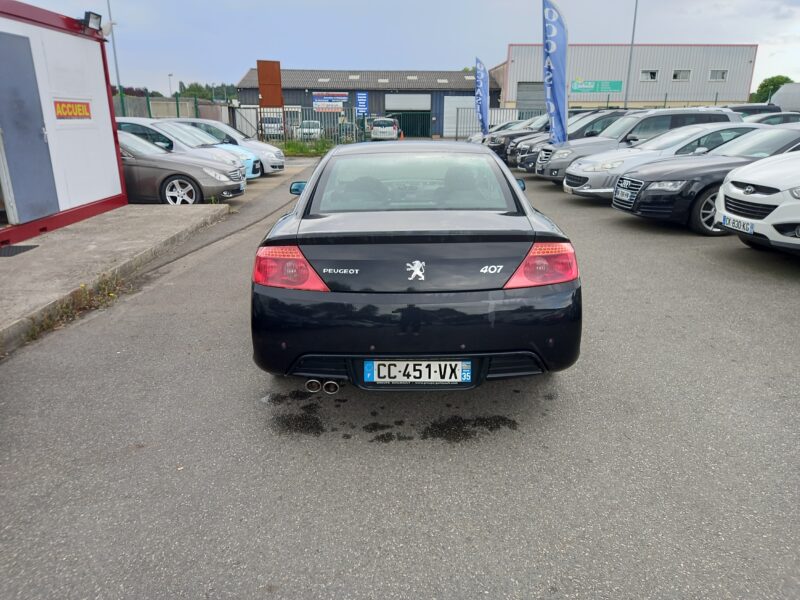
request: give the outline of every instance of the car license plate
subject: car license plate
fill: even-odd
[[[245,191],[246,186],[246,182],[242,181],[244,182],[241,182],[239,188],[240,186],[240,191]]]
[[[754,234],[754,224],[750,222],[744,221],[740,219],[730,217],[726,215],[723,215],[722,223],[725,226],[735,230],[750,234]]]
[[[400,360],[394,361],[372,360],[364,360],[364,379],[365,383],[398,384],[420,383],[427,384],[455,384],[472,382],[472,366],[470,360],[460,361],[456,360],[450,361],[408,361]]]
[[[631,191],[622,189],[617,189],[615,192],[614,197],[619,200],[626,201],[630,199],[632,195]]]
[[[570,187],[565,184],[567,183],[564,183],[563,186],[563,190],[565,193],[572,194],[574,193],[573,188]]]
[[[544,173],[544,166],[537,166],[536,169],[536,173],[541,175],[542,174]]]

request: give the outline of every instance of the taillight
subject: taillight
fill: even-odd
[[[579,272],[574,249],[570,243],[548,243],[534,243],[526,257],[505,285],[503,289],[510,289],[539,286],[568,282],[579,278]]]
[[[302,253],[299,246],[272,246],[260,247],[257,253],[253,273],[253,282],[264,286],[303,290],[328,292],[329,289],[310,264]]]

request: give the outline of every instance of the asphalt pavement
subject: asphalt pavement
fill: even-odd
[[[222,240],[213,227],[140,280],[137,292],[25,347],[0,364],[0,598],[381,598],[800,598],[800,480],[798,446],[800,263],[796,258],[748,249],[734,238],[712,239],[623,215],[600,203],[566,196],[551,184],[528,180],[527,197],[568,233],[576,245],[584,288],[584,336],[581,359],[572,369],[553,375],[494,383],[463,393],[366,393],[347,386],[337,396],[307,395],[299,382],[261,373],[250,360],[249,281],[256,244],[291,199],[284,187],[267,193],[255,224],[228,219]]]

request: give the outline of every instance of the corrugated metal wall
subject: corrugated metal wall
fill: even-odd
[[[742,46],[704,45],[635,45],[632,62],[630,102],[664,102],[665,94],[669,102],[696,102],[713,103],[716,95],[719,102],[744,102],[748,100],[757,47],[753,45]],[[629,45],[571,45],[568,51],[568,80],[626,80]],[[509,47],[510,62],[507,68],[507,80],[503,84],[503,103],[516,103],[518,82],[542,82],[542,45],[511,45]],[[606,101],[608,94],[582,93],[568,95],[571,103]],[[711,69],[727,69],[728,75],[726,82],[710,82],[709,77]],[[640,82],[640,72],[645,69],[659,70],[658,80],[653,82]],[[675,69],[690,69],[690,81],[672,81],[672,74]],[[610,103],[619,104],[624,100],[624,92],[611,94]]]

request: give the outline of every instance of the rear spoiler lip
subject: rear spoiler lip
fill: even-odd
[[[269,246],[293,244],[302,245],[357,244],[435,243],[515,242],[570,242],[567,238],[551,232],[493,232],[489,233],[477,231],[429,232],[379,232],[354,234],[345,232],[341,233],[283,236],[266,239],[259,245]]]

